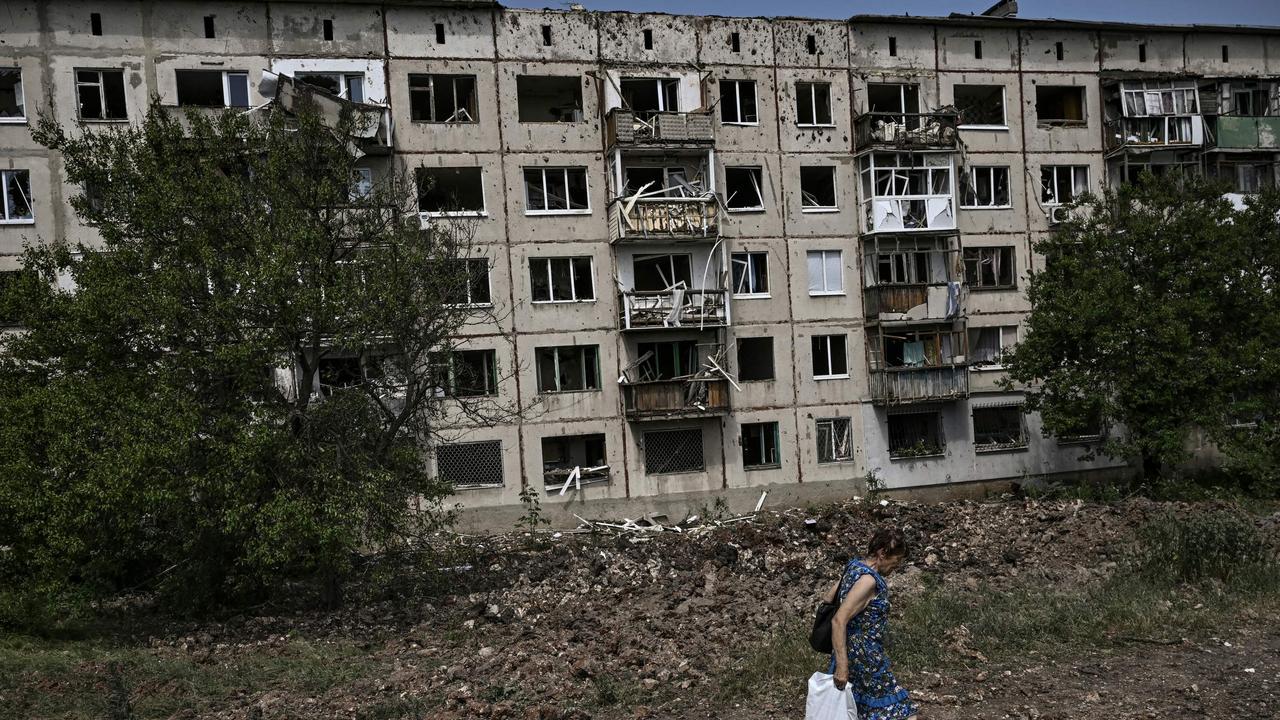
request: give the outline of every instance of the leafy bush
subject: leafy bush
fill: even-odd
[[[1139,572],[1149,579],[1170,582],[1194,583],[1209,579],[1230,583],[1250,579],[1275,568],[1275,551],[1248,516],[1229,508],[1184,514],[1166,511],[1147,523],[1139,533],[1141,543],[1136,560]]]

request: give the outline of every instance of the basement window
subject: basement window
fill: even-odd
[[[175,70],[177,97],[178,106],[219,107],[249,107],[248,74],[244,72],[230,72],[214,70]]]
[[[763,337],[741,338],[736,338],[738,379],[740,382],[769,381],[775,379],[773,344],[773,338],[768,336]]]
[[[733,125],[753,125],[758,124],[758,119],[756,91],[756,82],[751,80],[721,80],[719,84],[721,119],[722,123]]]
[[[1022,449],[1026,448],[1028,444],[1022,404],[1013,404],[978,407],[974,408],[972,415],[973,445],[975,452],[991,452]]]
[[[467,258],[444,261],[448,264],[443,270],[446,279],[450,286],[447,293],[446,302],[451,305],[460,306],[488,306],[492,304],[488,260],[481,258]]]
[[[800,167],[800,187],[802,211],[807,212],[830,212],[838,209],[836,195],[836,168],[832,166]]]
[[[1007,128],[1004,98],[1004,85],[956,85],[954,89],[954,102],[960,113],[960,123],[962,127],[977,128]]]
[[[517,97],[519,122],[526,123],[556,122],[561,123],[582,122],[584,118],[581,81],[575,76],[523,76],[517,76]]]
[[[538,392],[543,393],[576,392],[601,389],[598,346],[594,345],[578,346],[538,347],[535,351],[535,360],[537,368]]]
[[[491,396],[497,394],[497,367],[495,350],[457,350],[449,352],[434,352],[429,354],[428,360],[436,397],[458,397]]]
[[[815,380],[832,379],[844,379],[849,377],[847,360],[846,335],[838,334],[834,335],[816,335],[811,338],[813,376]]]
[[[937,412],[921,412],[916,413],[888,415],[889,453],[892,459],[903,459],[943,455],[945,448],[941,424],[941,414]]]
[[[0,223],[17,224],[29,224],[34,222],[31,198],[30,170],[0,170]]]
[[[216,37],[215,24],[215,16],[210,15],[208,16],[204,16],[203,20],[204,26],[204,34],[206,39],[212,39]]]
[[[437,475],[440,479],[458,489],[467,489],[493,487],[500,487],[504,485],[501,441],[496,440],[440,445],[435,451]]]
[[[745,212],[750,211],[760,211],[764,210],[762,188],[762,167],[725,167],[725,179],[726,205],[729,211]]]
[[[647,432],[643,434],[645,472],[650,475],[701,472],[705,469],[702,428],[698,427],[690,427],[671,430]]]
[[[123,74],[123,70],[76,70],[76,87],[80,120],[127,120],[126,103]]]
[[[444,168],[420,168],[416,170],[419,198],[419,209],[421,213],[437,216],[450,215],[485,215],[485,203],[482,179],[483,173],[481,167],[448,167]]]
[[[341,73],[297,72],[293,77],[298,81],[319,89],[331,95],[357,103],[364,103],[364,75],[360,73]]]
[[[557,214],[590,214],[588,184],[585,168],[525,168],[523,172],[526,194],[526,215]]]
[[[607,482],[610,476],[610,469],[607,463],[605,434],[587,434],[541,438],[541,443],[544,483],[550,491],[559,490],[566,482],[575,487],[582,484]]]
[[[593,277],[593,262],[590,256],[578,257],[530,258],[530,274],[531,300],[536,303],[583,302],[595,300]]]
[[[475,86],[476,80],[474,75],[410,74],[408,78],[409,88],[411,120],[415,122],[436,123],[478,123],[477,100]]]
[[[1017,344],[1018,327],[1014,325],[976,328],[970,328],[970,358],[971,366],[975,368],[994,370],[1003,368],[1005,353]]]
[[[769,297],[768,272],[768,254],[764,252],[734,252],[731,256],[733,291],[735,297]]]
[[[25,110],[22,80],[22,72],[20,68],[0,68],[0,122],[25,121]]]
[[[796,82],[797,126],[833,126],[832,110],[829,83],[804,82]]]
[[[815,434],[817,446],[817,463],[822,464],[850,461],[854,459],[854,454],[851,429],[852,425],[850,418],[824,418],[815,420]]]
[[[1015,254],[1013,246],[1003,246],[999,247],[979,247],[965,248],[963,252],[963,261],[965,268],[965,283],[972,289],[1006,289],[1015,287]]]
[[[759,469],[776,468],[781,466],[779,447],[779,422],[766,422],[764,423],[746,423],[741,426],[741,436],[740,440],[742,452],[744,469]]]
[[[1087,124],[1085,116],[1085,88],[1081,86],[1038,86],[1036,90],[1036,110],[1038,122],[1043,125],[1068,126],[1081,126]]]

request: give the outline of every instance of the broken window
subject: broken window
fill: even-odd
[[[76,86],[80,119],[85,120],[122,120],[127,118],[123,70],[76,70]]]
[[[1013,404],[979,407],[974,408],[972,415],[974,450],[978,452],[1024,448],[1028,445],[1023,419],[1024,415],[1021,404]]]
[[[978,368],[997,369],[1003,367],[1004,354],[1016,344],[1018,328],[1016,325],[975,328],[970,328],[970,353],[971,365]]]
[[[449,304],[460,305],[486,306],[491,304],[491,289],[489,279],[489,262],[482,258],[446,260],[448,267],[443,268],[442,275],[451,285],[447,294]]]
[[[807,252],[807,263],[809,278],[809,295],[822,295],[843,294],[843,275],[842,250],[812,250]]]
[[[881,83],[869,83],[867,96],[868,112],[872,113],[898,115],[897,123],[910,129],[916,129],[919,125],[918,115],[920,111],[918,86],[913,84]]]
[[[316,72],[298,72],[293,75],[296,80],[321,90],[336,97],[342,98],[351,102],[364,103],[364,73]]]
[[[415,122],[436,123],[478,123],[478,117],[475,75],[413,74],[408,77],[409,87],[411,120]]]
[[[687,254],[647,254],[645,255],[636,255],[633,260],[634,290],[643,292],[666,291],[681,283],[686,287],[692,287],[691,256]]]
[[[638,357],[642,360],[637,364],[641,381],[662,380],[675,378],[693,374],[697,369],[697,342],[690,341],[642,342],[637,344]]]
[[[925,284],[930,282],[929,252],[884,252],[875,255],[876,285]]]
[[[801,126],[833,126],[830,87],[830,83],[802,82],[796,82],[797,124]]]
[[[848,374],[846,343],[846,336],[842,334],[836,335],[816,335],[811,338],[812,354],[812,363],[814,379],[847,378]]]
[[[625,108],[630,109],[639,117],[648,119],[658,112],[676,112],[680,110],[679,97],[679,86],[680,82],[678,78],[622,78],[620,82],[621,97]]]
[[[800,168],[800,189],[803,210],[832,210],[837,209],[836,187],[836,168],[832,166],[811,166]]]
[[[416,171],[418,186],[420,212],[428,214],[448,214],[452,213],[481,214],[485,213],[485,205],[482,178],[482,169],[478,167],[460,167],[426,168],[419,167]]]
[[[1006,126],[1004,102],[1004,85],[956,85],[953,90],[955,104],[960,113],[960,124],[964,126],[975,126],[1002,127]]]
[[[517,95],[519,123],[556,122],[569,123],[583,121],[582,85],[579,76],[540,76],[522,75],[517,77]]]
[[[11,223],[31,223],[34,219],[31,197],[30,174],[29,170],[0,170],[0,198],[3,202],[0,214],[0,222]]]
[[[321,392],[326,396],[330,396],[335,390],[351,388],[361,385],[366,380],[359,356],[329,356],[319,359],[317,367],[317,374]]]
[[[862,156],[860,163],[861,184],[864,194],[864,208],[868,225],[873,231],[931,229],[947,229],[955,227],[954,204],[951,187],[952,161],[949,155],[940,153],[901,153],[877,152]]]
[[[738,374],[737,379],[742,382],[751,381],[766,381],[775,379],[773,344],[773,338],[768,336],[763,337],[741,338],[736,339],[737,350]]]
[[[775,422],[747,423],[741,425],[741,443],[744,469],[779,467],[781,463],[779,449],[779,424]]]
[[[504,483],[503,476],[503,465],[501,441],[497,440],[448,444],[437,447],[435,452],[438,478],[458,489],[489,487],[502,487]]]
[[[531,295],[533,302],[560,302],[591,301],[595,299],[593,281],[593,262],[591,257],[555,257],[551,258],[530,258]]]
[[[1036,110],[1038,122],[1045,124],[1064,125],[1086,125],[1085,110],[1085,88],[1081,86],[1042,86],[1036,87]]]
[[[900,328],[891,333],[872,337],[869,357],[871,369],[914,367],[938,367],[957,364],[965,352],[965,333],[948,330],[915,330]]]
[[[725,167],[726,191],[726,206],[731,211],[763,210],[762,175],[762,167]]]
[[[1005,166],[971,166],[964,169],[962,189],[962,207],[971,208],[998,208],[1010,206],[1009,168]]]
[[[232,72],[213,70],[175,70],[177,102],[179,106],[222,107],[249,107],[248,74],[244,72]]]
[[[429,357],[436,397],[460,397],[497,395],[497,367],[495,350],[459,350],[450,352],[432,352]]]
[[[559,486],[567,482],[577,485],[607,481],[609,477],[606,449],[606,438],[604,434],[543,437],[541,442],[544,484]]]
[[[525,168],[523,172],[526,192],[526,214],[547,214],[589,212],[589,197],[586,172],[586,168]]]
[[[1082,409],[1080,416],[1073,421],[1065,423],[1065,427],[1061,428],[1056,436],[1059,443],[1071,443],[1095,441],[1101,438],[1105,430],[1102,411],[1101,407]]]
[[[722,80],[719,82],[721,119],[724,124],[758,124],[756,93],[756,82],[751,80]]]
[[[1198,114],[1198,91],[1195,81],[1153,81],[1127,81],[1121,85],[1122,107],[1125,116],[1130,117],[1185,115]]]
[[[702,430],[699,426],[672,430],[644,432],[644,458],[646,474],[666,474],[700,472],[705,469]]]
[[[769,289],[768,282],[768,254],[764,252],[734,252],[731,256],[733,286],[735,296],[768,296]]]
[[[538,392],[568,392],[590,390],[599,390],[601,386],[599,371],[598,346],[592,345],[578,346],[540,347],[535,350],[538,387]]]
[[[1088,192],[1088,166],[1051,165],[1041,167],[1042,203],[1047,205],[1069,204],[1078,196]]]
[[[852,424],[850,418],[825,418],[815,420],[815,433],[817,444],[817,462],[821,464],[848,461],[853,460],[854,456],[852,441]]]
[[[20,68],[0,68],[0,120],[25,119],[25,110],[22,80],[22,72]]]
[[[975,247],[965,248],[963,252],[963,260],[965,268],[965,280],[967,285],[972,288],[986,289],[1015,287],[1015,255],[1013,246],[1003,246],[1001,247]]]
[[[937,412],[921,412],[904,414],[891,414],[888,418],[889,444],[890,458],[924,457],[942,454],[945,448],[941,425],[941,414]]]

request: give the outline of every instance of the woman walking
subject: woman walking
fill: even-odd
[[[878,530],[871,539],[866,557],[849,561],[841,579],[826,595],[828,602],[838,595],[841,603],[832,620],[833,655],[830,668],[837,688],[843,690],[847,682],[851,684],[860,720],[911,720],[918,717],[918,709],[910,699],[907,691],[897,684],[884,648],[890,606],[887,586],[883,578],[891,574],[907,556],[907,547],[901,531],[893,527]]]

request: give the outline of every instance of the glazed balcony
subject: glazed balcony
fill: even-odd
[[[958,133],[957,127],[959,118],[957,113],[914,113],[870,112],[858,116],[854,122],[856,148],[858,152],[869,150],[952,150],[957,147]]]
[[[952,365],[904,367],[873,370],[870,374],[870,390],[873,403],[879,405],[893,405],[954,400],[966,398],[969,393],[968,370],[965,365]]]
[[[726,327],[729,323],[726,290],[702,290],[645,291],[626,291],[619,293],[620,330],[636,330],[673,328],[696,329]]]
[[[670,241],[712,239],[719,236],[719,203],[714,196],[696,197],[662,197],[620,198],[614,201],[611,210],[614,241],[643,241],[647,240]]]
[[[1218,116],[1210,120],[1210,147],[1215,150],[1234,151],[1280,151],[1280,117],[1270,116]]]
[[[609,146],[672,146],[711,147],[714,143],[714,125],[711,111],[683,112],[657,111],[639,112],[623,108],[614,108],[606,115],[606,135]]]
[[[720,377],[635,382],[622,385],[625,412],[629,420],[635,421],[722,416],[728,413],[730,408],[728,380]]]
[[[1148,150],[1188,148],[1204,145],[1204,128],[1202,115],[1177,116],[1123,117],[1105,122],[1106,148],[1108,152],[1124,150]]]

